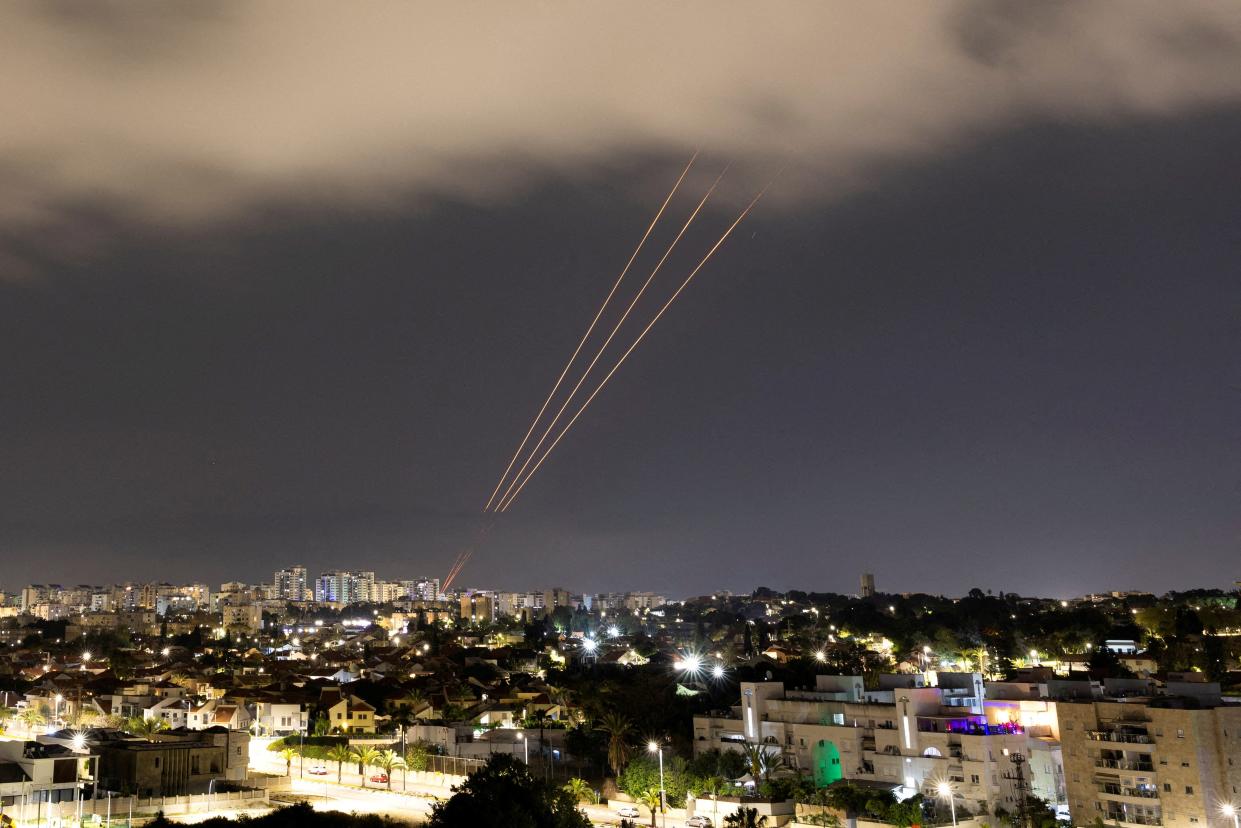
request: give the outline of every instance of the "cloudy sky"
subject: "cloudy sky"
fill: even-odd
[[[724,180],[616,341],[624,346],[757,190],[783,169],[771,190],[602,392],[471,560],[461,583],[482,587],[656,588],[675,594],[762,585],[854,591],[861,570],[876,571],[882,588],[958,593],[975,586],[1072,596],[1093,589],[1230,585],[1238,571],[1241,385],[1241,9],[1221,2],[842,4],[91,2],[55,0],[0,5],[0,588],[35,580],[266,579],[277,565],[372,568],[387,576],[442,575],[479,527],[480,508],[581,333],[691,153],[700,155],[632,273],[636,289],[702,193],[726,166]]]

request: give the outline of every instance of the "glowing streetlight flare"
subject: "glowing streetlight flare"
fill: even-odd
[[[725,674],[725,670],[723,666],[719,664],[715,664],[712,669],[712,676],[716,679],[722,679]]]

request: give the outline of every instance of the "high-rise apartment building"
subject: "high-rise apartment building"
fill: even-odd
[[[1232,828],[1233,820],[1222,813],[1222,806],[1241,802],[1241,706],[1222,704],[1218,684],[1170,681],[1158,695],[1146,681],[1108,682],[1108,698],[1058,702],[1058,711],[1069,807],[1074,825],[1091,825],[1098,819],[1109,825],[1184,828]]]
[[[314,593],[316,601],[321,602],[347,604],[371,601],[375,581],[374,572],[338,571],[324,572],[316,579]]]
[[[869,598],[874,597],[876,593],[875,578],[872,573],[863,573],[861,577],[860,588],[860,596],[863,598]]]
[[[291,601],[301,601],[306,599],[308,591],[308,578],[306,566],[296,565],[275,572],[273,579],[274,592],[276,600]]]

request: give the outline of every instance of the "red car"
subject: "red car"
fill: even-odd
[[[389,779],[388,775],[385,773],[380,773],[370,776],[369,778],[372,783],[384,784],[388,783]]]

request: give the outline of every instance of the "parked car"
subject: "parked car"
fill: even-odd
[[[617,813],[620,817],[629,818],[639,818],[641,815],[637,807],[630,805],[626,805],[617,809]]]
[[[388,775],[385,773],[380,773],[370,776],[369,778],[372,783],[384,784],[388,783],[389,779]]]
[[[685,824],[687,828],[712,828],[713,824],[710,818],[705,816],[694,816],[687,819]]]
[[[323,776],[328,775],[329,771],[325,766],[313,766],[307,770],[309,774],[317,776]]]

